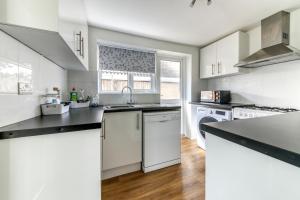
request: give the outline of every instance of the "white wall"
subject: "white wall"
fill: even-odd
[[[15,62],[18,66],[26,64],[26,65],[31,66],[32,70],[33,94],[31,95],[4,94],[0,94],[0,126],[3,126],[30,118],[40,115],[40,109],[39,105],[40,101],[40,95],[45,94],[46,88],[50,88],[57,87],[61,88],[62,92],[66,92],[66,81],[67,75],[66,71],[56,65],[30,49],[1,31],[0,32],[0,64],[4,64],[8,62]],[[1,79],[0,82],[1,85]]]
[[[232,102],[250,103],[254,103],[258,105],[275,106],[300,108],[300,94],[298,86],[300,85],[300,61],[294,61],[292,62],[284,63],[252,69],[249,73],[236,76],[208,80],[208,89],[224,89],[231,90],[232,94]],[[250,53],[254,53],[261,48],[261,33],[260,35],[261,28],[258,26],[248,32],[250,39]]]
[[[200,87],[205,88],[206,86],[206,81],[200,81],[199,76],[199,48],[197,47],[162,41],[154,39],[137,36],[99,28],[89,26],[89,64],[90,70],[97,70],[97,41],[107,41],[121,44],[125,44],[143,48],[146,48],[158,50],[165,52],[174,52],[184,54],[188,57],[189,55],[193,58],[189,60],[190,66],[186,66],[191,69],[191,73],[189,73],[188,81],[191,87],[187,87],[187,100],[198,100],[199,95]]]

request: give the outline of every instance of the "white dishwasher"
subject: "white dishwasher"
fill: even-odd
[[[143,116],[143,170],[145,173],[166,167],[177,164],[181,162],[181,115],[180,111],[169,111],[167,112],[158,112],[144,113]]]

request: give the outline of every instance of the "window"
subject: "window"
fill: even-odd
[[[155,74],[143,73],[141,74],[137,73],[133,73],[132,78],[133,76],[133,89],[137,91],[153,91],[155,90],[154,85]]]
[[[134,92],[139,93],[148,93],[155,92],[155,74],[146,73],[126,72],[117,71],[101,70],[100,75],[100,80],[101,86],[100,88],[101,92],[113,93],[114,92],[121,92],[124,87],[128,86],[132,88]]]
[[[128,74],[127,72],[111,71],[106,70],[102,70],[101,73],[101,91],[108,92],[113,92],[111,91],[117,92],[117,91],[121,92],[122,88],[128,85]]]
[[[180,89],[180,70],[181,62],[177,61],[173,61],[161,60],[160,63],[160,86],[161,100],[164,101],[177,101],[179,102],[181,98]]]
[[[107,93],[121,92],[124,87],[128,86],[132,88],[134,92],[146,93],[155,92],[155,69],[156,57],[155,52],[151,51],[135,50],[122,47],[105,46],[104,44],[100,44],[99,48],[100,88],[100,92],[109,92]]]

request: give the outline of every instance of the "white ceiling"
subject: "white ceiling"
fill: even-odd
[[[152,38],[181,43],[199,46],[204,45],[239,29],[244,29],[259,23],[260,20],[281,10],[291,9],[300,7],[300,0],[214,0],[211,6],[206,6],[206,0],[198,0],[193,8],[189,7],[191,0],[85,0],[89,24],[94,26]]]

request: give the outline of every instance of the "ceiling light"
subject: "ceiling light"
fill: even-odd
[[[190,2],[190,7],[193,7],[196,1],[197,0],[192,0],[191,4]]]
[[[191,8],[194,7],[194,6],[196,2],[196,0],[192,0],[192,3],[191,1],[190,6]],[[207,4],[208,6],[212,4],[212,0],[207,0]]]

